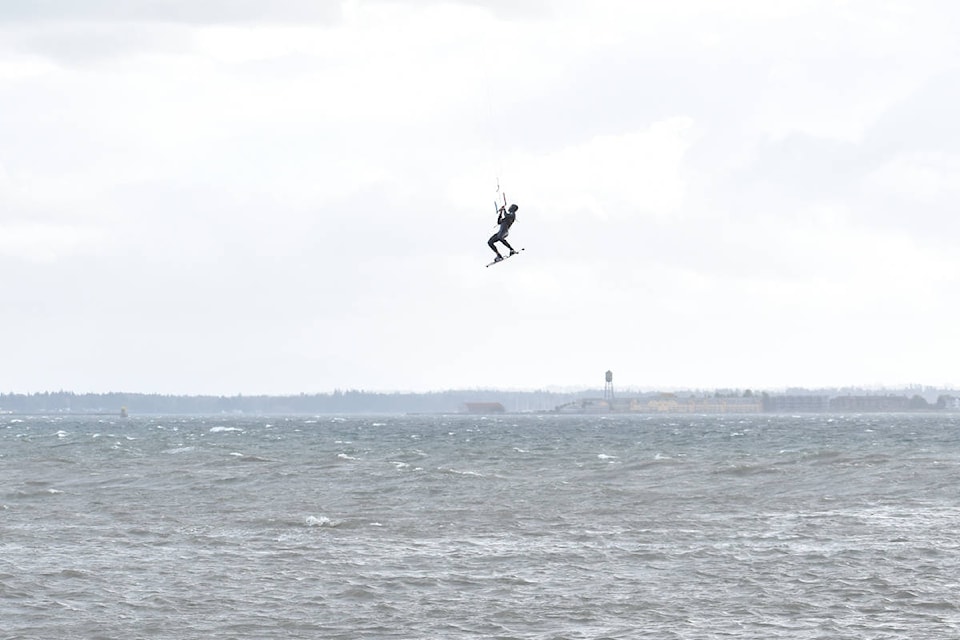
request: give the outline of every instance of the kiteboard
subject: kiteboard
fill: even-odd
[[[496,260],[484,266],[489,267],[493,265],[504,261],[514,256],[520,255],[520,253],[526,249],[522,248],[515,252],[507,255],[501,260]]]

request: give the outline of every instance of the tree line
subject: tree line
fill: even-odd
[[[463,411],[466,402],[501,402],[508,411],[548,411],[559,405],[580,398],[583,393],[566,393],[547,391],[519,392],[515,391],[466,390],[419,393],[391,393],[356,390],[337,390],[330,393],[302,394],[286,396],[248,395],[223,396],[203,395],[192,396],[111,392],[79,394],[65,391],[24,394],[0,393],[0,412],[15,413],[70,413],[85,414],[98,413],[119,415],[124,408],[129,414],[212,414],[227,413],[284,414],[369,413],[450,413]]]

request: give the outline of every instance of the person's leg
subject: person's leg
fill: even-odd
[[[490,237],[488,241],[488,245],[494,252],[498,257],[502,257],[500,253],[494,243],[499,240],[499,232]]]

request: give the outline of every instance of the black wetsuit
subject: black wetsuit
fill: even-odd
[[[507,247],[511,252],[515,252],[513,248],[506,240],[510,228],[516,219],[516,211],[501,211],[498,217],[498,224],[500,224],[500,228],[488,241],[488,246],[499,256],[501,256],[494,243],[499,241]]]

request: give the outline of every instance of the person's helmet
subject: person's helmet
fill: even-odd
[[[510,213],[514,213],[518,210],[518,206],[515,204],[511,204],[508,210],[509,210]]]

